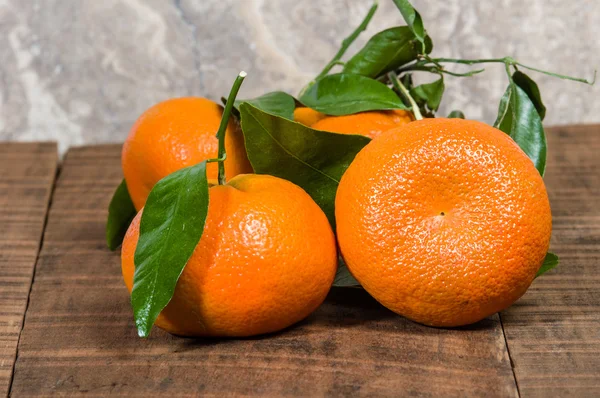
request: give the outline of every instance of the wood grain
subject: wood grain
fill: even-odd
[[[111,253],[105,248],[104,225],[109,200],[121,177],[118,146],[75,148],[68,153],[56,188],[30,299],[30,304],[21,338],[12,391],[13,395],[63,394],[174,395],[332,396],[517,396],[516,388],[498,316],[494,316],[470,328],[447,330],[420,326],[387,311],[361,290],[334,290],[318,311],[298,325],[275,335],[242,340],[186,339],[171,336],[157,329],[145,341],[136,336],[127,292],[121,279],[119,253]]]
[[[561,263],[557,269],[536,280],[522,299],[501,314],[520,392],[523,397],[600,396],[600,125],[582,127],[562,127],[550,129],[548,136],[549,155],[545,179],[550,197],[553,215],[553,234],[550,249],[559,255]]]
[[[51,191],[56,174],[57,162],[57,146],[53,143],[0,143],[0,396],[8,394],[19,337],[23,322],[35,264],[39,249]]]

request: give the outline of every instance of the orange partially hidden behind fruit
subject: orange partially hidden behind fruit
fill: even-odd
[[[204,160],[218,157],[218,142],[216,135],[221,119],[223,108],[216,103],[204,98],[188,97],[171,99],[155,105],[142,114],[132,128],[122,150],[122,166],[129,193],[137,210],[142,208],[150,191],[159,180],[179,169],[194,165]],[[251,172],[252,170],[246,155],[242,131],[232,120],[228,125],[225,140],[227,159],[225,163],[226,176],[228,179],[238,174]],[[217,163],[207,164],[207,178],[217,178]]]
[[[235,177],[225,185],[212,186],[209,190],[209,210],[203,234],[178,282],[172,299],[158,317],[156,325],[174,334],[189,336],[247,336],[278,331],[300,321],[316,309],[325,299],[336,273],[337,259],[335,238],[325,214],[304,190],[288,181],[273,176],[248,174]],[[127,287],[131,293],[134,273],[134,255],[139,235],[141,211],[129,227],[122,246],[122,271]]]
[[[316,123],[320,120],[326,117],[326,115],[307,107],[302,107],[294,109],[294,121],[295,121],[310,127],[312,125]]]
[[[373,138],[390,129],[409,123],[413,120],[411,113],[403,110],[394,110],[390,111],[371,111],[342,116],[330,116],[326,117],[312,125],[311,128],[315,129],[344,134],[358,134]]]
[[[342,254],[351,273],[373,297],[392,311],[424,324],[436,326],[458,326],[476,322],[507,307],[523,295],[533,280],[548,250],[551,232],[551,213],[547,193],[542,179],[532,162],[510,137],[501,131],[479,122],[459,119],[425,119],[390,131],[371,141],[357,156],[341,179],[336,198],[336,216],[338,240]]]

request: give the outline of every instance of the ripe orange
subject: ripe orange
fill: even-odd
[[[523,295],[533,280],[548,250],[551,232],[551,217],[549,201],[543,181],[533,164],[510,137],[499,130],[479,122],[459,119],[427,119],[414,122],[383,134],[371,142],[359,153],[342,178],[337,192],[336,203],[337,234],[341,252],[351,273],[375,299],[393,311],[421,323],[434,326],[458,326],[476,322],[507,307]]]
[[[314,124],[320,120],[326,117],[326,115],[307,107],[299,107],[294,110],[294,121],[295,121],[310,127],[310,126]]]
[[[122,150],[122,166],[129,193],[137,210],[142,208],[150,191],[159,180],[175,171],[198,163],[204,160],[217,157],[218,149],[218,141],[216,137],[222,114],[222,107],[216,103],[204,98],[188,97],[171,99],[157,104],[145,111],[136,122],[132,128]],[[225,162],[226,178],[231,178],[237,174],[251,172],[252,170],[246,155],[241,129],[231,120],[227,129],[225,143],[228,157]],[[217,163],[209,163],[207,167],[208,178],[217,178]]]
[[[394,110],[390,111],[372,111],[342,116],[328,116],[310,126],[314,129],[345,134],[358,134],[373,138],[390,129],[409,123],[413,120],[411,113],[403,110]]]
[[[337,257],[335,237],[324,213],[305,191],[288,181],[273,176],[248,174],[235,177],[225,185],[212,186],[209,190],[209,210],[203,235],[182,273],[171,301],[158,317],[156,325],[173,334],[191,336],[247,336],[278,331],[300,321],[316,309],[325,299],[336,273]],[[139,235],[140,211],[128,229],[122,247],[122,271],[127,287],[131,293],[134,273],[134,255]]]

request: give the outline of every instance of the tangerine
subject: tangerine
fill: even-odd
[[[278,331],[304,319],[323,302],[333,282],[337,265],[337,252],[335,238],[325,214],[305,191],[291,182],[273,176],[249,174],[236,176],[225,185],[216,185],[209,188],[209,209],[203,234],[179,279],[172,299],[157,318],[156,325],[173,334],[188,336],[248,336]],[[130,292],[133,286],[135,249],[138,242],[141,210],[131,224],[124,239],[122,249],[122,271],[125,283]]]
[[[374,138],[386,131],[391,129],[412,122],[413,118],[411,113],[403,110],[393,110],[389,111],[371,111],[342,116],[328,116],[311,125],[311,128],[326,131],[344,134],[357,134],[366,136],[370,138]]]
[[[426,325],[449,327],[473,323],[508,307],[525,293],[543,262],[549,246],[552,225],[550,206],[544,183],[533,163],[509,136],[497,129],[479,122],[459,119],[424,119],[389,131],[374,139],[360,151],[340,181],[335,204],[338,240],[341,252],[350,272],[375,299],[394,312]]]
[[[208,99],[195,97],[185,97],[166,100],[151,107],[141,115],[132,128],[122,150],[122,166],[129,194],[137,210],[141,209],[154,185],[161,179],[175,171],[199,163],[204,160],[218,157],[218,141],[216,134],[221,120],[223,109],[220,105]],[[246,154],[242,131],[232,117],[227,128],[225,142],[227,157],[225,161],[226,178],[229,179],[238,174],[251,172],[252,170]],[[207,177],[213,179],[217,178],[217,163],[208,163],[207,168]]]
[[[294,110],[294,121],[295,121],[310,127],[311,126],[316,123],[320,120],[326,117],[326,115],[310,108],[306,107],[299,107]]]

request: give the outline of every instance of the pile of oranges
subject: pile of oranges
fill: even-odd
[[[346,116],[327,116],[308,108],[296,108],[293,119],[314,129],[343,134],[361,134],[373,139],[360,151],[341,179],[335,202],[336,234],[321,209],[303,189],[286,180],[272,176],[252,174],[239,124],[232,120],[226,129],[226,185],[210,184],[209,207],[204,232],[177,283],[173,297],[156,322],[159,327],[177,335],[198,336],[247,336],[279,331],[306,317],[323,302],[337,273],[338,249],[351,273],[371,296],[389,309],[412,320],[431,326],[457,326],[476,322],[507,307],[524,294],[542,264],[549,245],[551,230],[550,206],[542,178],[532,162],[508,135],[483,123],[459,119],[432,118],[416,121],[408,111],[369,111]],[[122,273],[129,291],[133,289],[134,259],[144,204],[154,184],[172,172],[217,156],[218,141],[215,137],[223,111],[222,106],[203,98],[178,98],[159,103],[145,112],[133,126],[122,151],[122,164],[128,191],[138,213],[128,230],[122,245]],[[208,164],[208,179],[217,178],[216,164]]]

